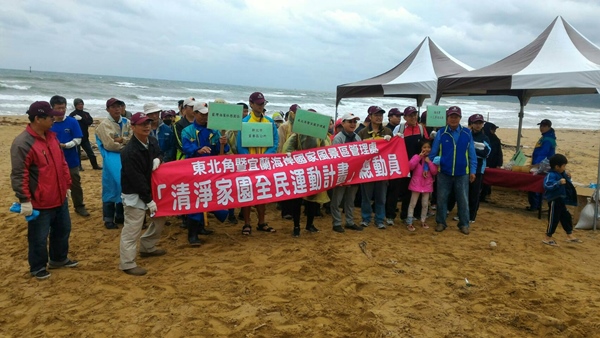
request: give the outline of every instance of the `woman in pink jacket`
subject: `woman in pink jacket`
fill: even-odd
[[[431,151],[431,141],[423,138],[420,143],[421,151],[420,153],[415,155],[411,158],[409,163],[412,177],[409,185],[409,189],[412,193],[408,210],[407,219],[407,228],[410,232],[415,231],[415,227],[412,225],[414,210],[420,194],[422,207],[421,214],[421,224],[424,229],[428,229],[429,227],[426,223],[426,218],[428,209],[430,192],[431,194],[433,191],[434,177],[437,173],[437,167],[428,157]]]

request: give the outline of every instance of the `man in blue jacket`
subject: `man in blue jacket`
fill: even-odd
[[[552,127],[552,123],[549,119],[544,119],[538,124],[541,135],[535,146],[532,156],[532,166],[541,163],[544,159],[552,157],[556,151],[556,140],[555,131]],[[530,211],[534,211],[540,209],[541,206],[542,194],[533,192],[529,192],[528,194],[529,206],[525,208]]]
[[[446,221],[448,201],[448,197],[453,187],[458,207],[458,214],[459,218],[458,225],[460,231],[465,235],[469,235],[469,208],[468,199],[469,183],[474,182],[476,176],[477,158],[471,131],[467,128],[460,125],[462,115],[460,107],[453,106],[447,109],[447,126],[439,130],[434,140],[432,149],[429,158],[433,161],[436,156],[440,157],[437,181],[437,193],[436,232],[443,232],[447,226]]]

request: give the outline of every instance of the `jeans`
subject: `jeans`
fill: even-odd
[[[456,176],[452,176],[439,172],[437,178],[437,201],[436,224],[442,224],[446,227],[446,219],[448,207],[448,198],[453,188],[458,208],[458,212],[459,220],[458,227],[469,226],[469,206],[468,201],[469,179],[469,175]]]
[[[50,209],[40,209],[40,214],[35,220],[28,222],[28,260],[30,267],[30,272],[34,274],[40,271],[45,270],[50,257],[50,263],[57,265],[65,264],[68,260],[69,242],[71,227],[71,221],[68,208],[68,199],[65,200],[62,206]]]
[[[119,223],[124,220],[124,212],[122,203],[103,202],[103,222],[112,222]]]
[[[388,181],[378,181],[376,182],[363,183],[361,186],[362,201],[361,202],[361,210],[362,222],[370,223],[373,210],[371,206],[372,199],[374,201],[375,225],[384,224],[386,198]]]

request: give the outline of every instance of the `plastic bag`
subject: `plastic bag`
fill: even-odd
[[[592,203],[591,198],[587,197],[587,204],[581,211],[577,225],[576,224],[575,229],[585,230],[589,230],[593,229],[594,213],[594,203]]]
[[[537,164],[538,167],[536,172],[533,174],[545,174],[551,169],[550,166],[548,158],[544,158],[541,162]]]

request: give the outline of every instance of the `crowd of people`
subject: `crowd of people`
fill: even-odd
[[[294,103],[285,114],[277,112],[270,118],[265,107],[268,102],[261,92],[249,95],[248,104],[242,102],[243,122],[271,124],[273,141],[271,147],[248,147],[242,143],[242,131],[232,130],[224,132],[208,128],[208,104],[190,97],[178,102],[178,113],[151,102],[145,104],[142,112],[130,113],[122,100],[111,98],[106,101],[107,117],[95,128],[96,143],[102,158],[102,167],[98,163],[90,143],[88,128],[94,123],[80,98],[73,100],[74,111],[66,117],[67,100],[61,96],[53,96],[49,102],[37,101],[27,111],[30,122],[24,132],[15,139],[11,148],[12,186],[21,205],[21,213],[28,217],[35,208],[41,215],[28,222],[29,262],[31,275],[43,280],[51,275],[46,268],[76,267],[78,262],[68,257],[68,243],[71,224],[67,199],[72,199],[75,213],[83,217],[91,216],[85,206],[80,176],[81,167],[80,152],[85,151],[93,169],[102,170],[102,215],[105,229],[121,229],[119,269],[130,275],[144,275],[147,271],[135,263],[138,239],[140,257],[163,256],[167,251],[156,247],[163,228],[169,222],[163,217],[154,217],[158,207],[151,194],[151,175],[162,163],[191,158],[232,154],[263,154],[284,153],[346,143],[403,137],[411,174],[405,178],[334,187],[328,191],[278,203],[282,219],[293,220],[293,237],[301,235],[300,219],[303,205],[306,218],[305,231],[319,232],[312,221],[323,212],[331,215],[333,232],[360,231],[372,224],[380,230],[403,223],[408,230],[429,229],[427,218],[435,215],[435,231],[442,232],[447,228],[447,214],[457,204],[458,216],[454,218],[461,233],[468,236],[471,223],[475,222],[480,203],[491,195],[491,187],[482,185],[485,168],[502,166],[502,145],[495,133],[497,126],[477,114],[468,117],[467,126],[461,125],[462,113],[460,106],[449,107],[446,112],[446,126],[439,128],[427,127],[427,112],[420,113],[415,107],[392,108],[387,112],[388,124],[384,124],[385,109],[378,106],[368,107],[365,121],[350,113],[331,121],[327,138],[319,138],[293,133],[296,112],[302,107]],[[570,182],[564,173],[565,159],[554,159],[555,137],[549,119],[540,123],[541,138],[534,151],[534,162],[547,157],[558,176],[548,184],[554,189]],[[251,207],[243,207],[236,216],[235,209],[212,211],[218,221],[242,222],[241,235],[252,235],[252,207],[257,213],[256,231],[272,233],[276,231],[267,221],[265,204],[258,204]],[[209,235],[214,232],[206,228],[207,216],[205,211],[178,217],[187,230],[189,246],[202,245],[199,235]],[[551,200],[558,213],[551,218],[544,243],[554,245],[551,236],[560,220],[571,240],[572,228],[560,198],[564,193],[554,193]],[[536,208],[540,196],[530,196],[531,208]],[[355,220],[353,210],[360,206],[360,220]]]

